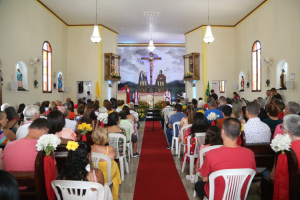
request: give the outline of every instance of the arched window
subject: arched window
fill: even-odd
[[[252,92],[257,92],[261,91],[261,45],[259,41],[255,41],[252,48]]]
[[[46,93],[51,93],[52,91],[52,51],[50,43],[46,41],[46,42],[43,43],[43,79],[43,92]]]

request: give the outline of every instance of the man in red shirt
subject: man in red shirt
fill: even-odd
[[[241,128],[241,124],[239,120],[234,118],[229,118],[224,120],[221,136],[223,140],[223,145],[225,146],[207,152],[203,165],[200,170],[202,177],[202,181],[197,182],[195,185],[195,190],[200,198],[203,199],[204,196],[209,197],[209,175],[214,172],[225,169],[235,169],[248,168],[256,170],[256,166],[254,154],[251,150],[237,145],[237,141],[240,135]],[[221,177],[217,177],[215,180],[215,193],[214,200],[220,200],[222,199],[225,187],[225,180]],[[244,199],[244,197],[250,175],[245,182],[242,188],[241,195],[241,199]]]
[[[127,83],[125,83],[125,86],[121,88],[121,90],[126,92],[127,100],[126,104],[129,103],[130,103],[130,97],[131,89],[129,88]]]

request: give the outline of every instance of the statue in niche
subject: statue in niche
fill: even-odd
[[[59,73],[58,78],[58,92],[63,92],[63,77],[62,73]]]
[[[282,74],[280,76],[280,89],[286,89],[286,77],[285,70],[284,69],[280,70],[282,71]]]
[[[111,67],[111,74],[114,74],[115,73],[115,69],[114,62],[112,60]]]
[[[190,66],[190,72],[193,73],[193,63],[191,61]]]
[[[25,91],[25,89],[23,87],[23,76],[19,68],[17,70],[17,75],[18,89],[20,91]]]
[[[244,91],[244,78],[245,77],[241,76],[241,80],[240,84],[241,86],[241,90],[239,91]]]

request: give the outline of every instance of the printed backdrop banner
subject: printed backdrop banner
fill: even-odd
[[[172,101],[176,101],[175,100],[176,95],[183,91],[185,92],[185,84],[183,80],[184,68],[184,63],[183,56],[185,53],[185,47],[156,47],[153,52],[155,57],[159,57],[162,59],[153,61],[152,79],[152,83],[155,93],[158,89],[156,80],[162,77],[165,81],[164,89],[168,88],[172,95]],[[148,60],[141,60],[142,57],[149,57],[149,50],[145,47],[118,47],[118,53],[121,57],[120,64],[120,70],[121,80],[118,86],[119,91],[127,82],[133,93],[136,89],[141,93],[140,81],[144,80],[147,85],[147,91],[144,92],[150,92],[150,64]],[[160,70],[162,71],[160,75]]]

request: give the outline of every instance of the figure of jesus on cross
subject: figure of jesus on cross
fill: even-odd
[[[153,61],[156,60],[161,60],[161,57],[154,57],[152,52],[150,52],[149,55],[149,57],[142,57],[141,60],[148,60],[150,64],[150,79],[151,93],[153,92],[152,84],[152,80],[153,66],[154,68],[153,64]]]

